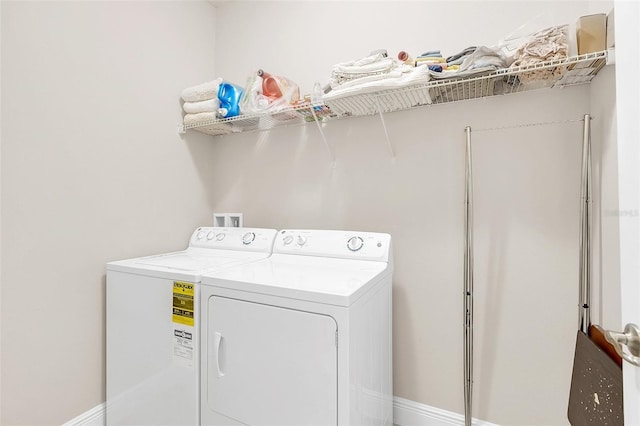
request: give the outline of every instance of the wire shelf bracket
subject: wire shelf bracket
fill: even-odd
[[[327,140],[323,129],[321,125],[317,115],[315,111],[315,107],[313,105],[310,109],[310,111],[316,124],[321,137],[328,152],[332,163],[332,167],[335,168],[336,163],[336,159],[334,155],[330,145]]]
[[[392,143],[390,139],[388,131],[384,117],[383,111],[381,107],[380,102],[378,97],[375,97],[376,104],[379,115],[388,146],[391,156],[392,159],[395,159],[395,155]]]

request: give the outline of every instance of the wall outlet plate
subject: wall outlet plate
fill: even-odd
[[[213,226],[218,227],[243,227],[243,213],[213,213]]]

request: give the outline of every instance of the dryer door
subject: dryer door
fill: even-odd
[[[206,337],[208,353],[204,361],[206,372],[203,371],[207,393],[202,412],[202,424],[217,424],[216,419],[221,415],[247,425],[296,425],[337,425],[337,354],[336,339],[337,325],[334,319],[328,316],[220,297],[213,296],[208,299],[208,312]]]

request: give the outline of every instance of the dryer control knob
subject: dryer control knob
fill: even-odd
[[[199,240],[203,238],[205,234],[204,233],[203,231],[199,231],[196,235],[196,239]]]
[[[242,242],[244,245],[248,245],[252,243],[255,239],[255,233],[251,232],[247,232],[242,238]]]
[[[214,238],[215,234],[213,231],[211,231],[207,233],[207,240],[212,240]]]
[[[363,239],[360,237],[356,236],[352,237],[348,240],[347,245],[348,249],[354,252],[358,251],[359,250],[363,247],[364,243]]]
[[[301,235],[299,235],[297,239],[297,244],[300,246],[304,246],[306,244],[307,240],[307,238]]]
[[[226,235],[223,233],[218,233],[216,236],[216,240],[218,241],[222,241],[224,239]]]
[[[288,235],[284,237],[283,240],[284,245],[288,245],[292,243],[294,239],[292,235]]]

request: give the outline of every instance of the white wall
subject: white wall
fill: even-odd
[[[205,165],[214,154],[213,145],[206,137],[191,136],[186,144],[176,132],[181,118],[179,96],[182,88],[211,79],[214,68],[215,8],[208,2],[1,2],[2,10],[2,156],[1,160],[2,246],[2,412],[1,425],[53,425],[62,423],[104,401],[104,264],[111,260],[184,248],[193,227],[211,222],[207,201],[209,173]]]
[[[618,200],[618,180],[617,137],[615,67],[611,66],[601,71],[590,86],[590,98],[592,122],[593,210],[594,215],[593,226],[594,249],[593,270],[594,277],[592,290],[591,321],[607,329],[622,330],[620,314],[620,263]],[[614,8],[613,1],[589,1],[589,14],[607,13]]]
[[[270,132],[226,136],[214,140],[215,152],[211,165],[216,172],[209,198],[217,211],[244,211],[246,224],[279,228],[294,227],[358,229],[390,232],[394,239],[396,270],[394,277],[394,389],[396,396],[462,413],[462,329],[463,159],[464,127],[484,128],[537,122],[575,120],[590,112],[590,88],[586,86],[416,109],[385,116],[397,158],[391,160],[379,120],[375,116],[330,122],[324,128],[337,159],[334,170],[315,126],[274,130]],[[581,123],[564,124],[474,133],[476,262],[475,416],[500,425],[567,424],[566,412],[577,323],[577,281]],[[492,44],[535,16],[544,25],[571,23],[593,9],[585,2],[530,2],[224,2],[217,10],[216,75],[241,84],[258,68],[290,77],[308,94],[314,81],[327,82],[331,64],[364,56],[373,49],[386,48],[394,57],[400,49],[415,54],[438,47],[448,56],[470,45]]]
[[[619,179],[618,186],[618,215],[620,242],[620,274],[621,324],[640,324],[640,175],[638,167],[640,163],[640,150],[638,144],[640,132],[640,85],[637,78],[640,73],[640,61],[637,54],[640,50],[640,3],[617,0],[615,4],[617,8],[615,33],[617,50],[619,54],[616,70],[617,133],[618,137],[617,147]],[[623,370],[625,424],[640,424],[640,369],[625,362]]]
[[[594,253],[594,284],[592,290],[592,323],[600,324],[603,328],[617,330],[622,328],[620,313],[620,253],[618,202],[618,183],[615,78],[615,67],[606,67],[591,84],[591,112],[593,116],[592,141],[594,196],[593,210],[594,214],[593,236],[596,249]]]
[[[390,159],[378,119],[370,117],[331,122],[324,128],[338,160],[334,170],[314,126],[213,138],[191,131],[182,139],[175,133],[180,117],[179,90],[206,80],[214,73],[241,84],[258,68],[293,78],[308,93],[315,81],[327,81],[331,64],[363,56],[373,49],[386,48],[393,54],[441,48],[446,56],[474,44],[491,44],[535,16],[544,24],[573,23],[579,15],[608,10],[593,2],[479,2],[295,2],[223,3],[216,12],[208,2],[0,2],[1,6],[1,98],[0,247],[2,380],[0,424],[59,424],[104,401],[104,263],[114,259],[180,249],[194,226],[210,222],[210,211],[243,211],[250,226],[348,228],[390,232],[394,237],[396,264],[394,291],[395,395],[462,413],[462,269],[463,126],[471,125],[474,129],[540,121],[573,120],[594,109],[594,149],[602,151],[603,187],[613,171],[606,145],[595,140],[603,132],[588,86],[446,105],[390,114],[386,118],[396,155]],[[476,339],[475,416],[499,424],[564,424],[576,323],[579,156],[581,136],[580,123],[473,133],[476,182]],[[600,88],[606,93],[612,83],[605,69]]]
[[[476,0],[466,1],[404,1],[398,0],[376,1],[298,1],[252,1],[222,2],[218,7],[221,14],[217,20],[216,73],[239,84],[244,84],[248,75],[260,68],[277,75],[282,73],[297,82],[305,93],[309,93],[316,81],[327,82],[332,65],[336,63],[362,57],[374,50],[385,48],[393,58],[403,49],[415,57],[425,51],[440,49],[446,57],[470,46],[481,45],[493,45],[510,34],[522,34],[526,29],[535,30],[548,25],[575,24],[577,17],[588,12],[586,1],[556,1],[551,8],[548,2],[534,0],[513,2]],[[598,2],[591,2],[595,8]]]
[[[3,213],[2,204],[2,190],[3,186],[1,169],[2,161],[2,138],[0,133],[0,319],[2,319],[2,259],[2,219]],[[2,49],[3,44],[2,41],[2,33],[0,30],[0,95],[2,92]],[[2,371],[2,362],[3,354],[2,350],[1,327],[0,330],[0,375]],[[2,419],[2,382],[0,379],[0,419]],[[2,128],[2,103],[0,100],[0,128]],[[2,8],[0,5],[0,23],[2,23]]]

